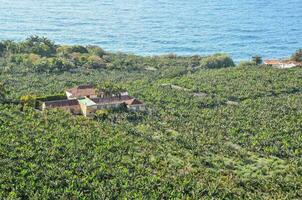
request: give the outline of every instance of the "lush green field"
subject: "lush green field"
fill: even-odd
[[[111,58],[105,61],[105,65],[99,68],[89,67],[82,67],[76,72],[65,69],[50,71],[47,64],[44,70],[32,70],[29,65],[9,59],[21,52],[2,55],[0,82],[4,82],[7,91],[6,100],[17,100],[20,96],[30,94],[40,96],[62,93],[65,88],[81,84],[109,82],[121,86],[146,103],[149,109],[148,113],[112,112],[104,119],[94,120],[56,110],[42,113],[32,108],[10,103],[3,101],[0,105],[0,195],[3,199],[169,199],[302,199],[302,68],[282,70],[260,66],[232,67],[228,59],[223,58],[227,66],[218,62],[207,62],[222,56],[204,57],[180,57],[171,55],[159,57],[141,57],[104,53]],[[124,63],[119,68],[117,63]],[[49,56],[57,58],[58,54]]]

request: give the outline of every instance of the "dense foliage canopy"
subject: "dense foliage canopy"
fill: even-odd
[[[35,37],[20,43],[9,41],[1,42],[0,80],[5,83],[6,99],[10,100],[21,99],[23,104],[0,103],[0,196],[9,199],[178,199],[302,199],[302,69],[296,68],[283,70],[254,65],[250,63],[235,67],[233,61],[221,54],[207,57],[196,56],[184,57],[172,55],[148,57],[103,52],[100,47],[66,46],[55,45],[45,39]],[[108,92],[124,89],[145,102],[149,112],[111,111],[99,111],[97,119],[88,119],[82,116],[73,116],[69,113],[59,110],[51,110],[47,112],[40,112],[31,107],[32,99],[62,94],[66,88],[87,83],[97,84],[99,88],[111,88]],[[104,62],[104,66],[96,67],[87,61],[90,56],[95,56]],[[68,67],[58,67],[65,62],[69,62]],[[37,71],[37,63],[44,63]],[[80,70],[74,71],[69,69],[75,67]],[[55,59],[63,59],[62,63]],[[23,59],[13,59],[19,56]],[[221,63],[220,59],[228,64]]]

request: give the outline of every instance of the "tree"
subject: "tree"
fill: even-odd
[[[36,103],[36,101],[37,97],[34,95],[23,95],[25,96],[21,96],[20,101],[23,106],[28,106],[35,107]]]
[[[30,37],[20,44],[19,47],[21,53],[32,53],[37,54],[41,56],[49,57],[55,54],[56,52],[56,47],[54,43],[50,40],[44,37],[34,36],[30,36]]]
[[[302,62],[302,49],[297,50],[293,55],[292,54],[291,60],[298,62]]]
[[[114,84],[113,84],[109,82],[105,82],[105,83],[102,82],[97,84],[97,88],[99,91],[103,96],[104,97],[113,97],[111,96],[121,97],[121,93],[126,90],[120,85]]]
[[[257,65],[263,64],[262,63],[262,57],[261,57],[257,55],[252,57],[252,61]]]

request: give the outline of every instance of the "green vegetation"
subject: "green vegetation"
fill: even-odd
[[[108,82],[107,82],[103,80],[104,81],[99,81],[96,85],[96,87],[98,91],[102,91],[104,96],[112,96],[112,95],[116,96],[120,96],[121,94],[121,92],[125,91],[125,87],[124,89],[123,86],[117,83],[115,84]]]
[[[55,45],[46,39],[39,38],[32,48],[20,44],[33,44],[28,42],[0,42],[0,72],[0,80],[5,83],[0,89],[7,99],[18,99],[22,98],[22,102],[31,102],[35,99],[50,99],[54,96],[62,96],[64,89],[82,84],[92,83],[113,93],[118,90],[126,89],[134,96],[144,101],[148,107],[148,113],[124,111],[99,111],[95,120],[57,110],[40,113],[27,104],[19,104],[0,103],[0,196],[5,199],[302,199],[302,71],[300,67],[285,70],[253,65],[250,63],[235,67],[231,59],[221,54],[206,57],[198,56],[187,57],[171,55],[146,57],[105,52],[98,47],[66,46]],[[20,56],[26,58],[34,53],[38,63],[46,59],[63,59],[78,70],[74,71],[67,68],[58,68],[49,63],[39,70],[32,64],[22,61],[17,61],[11,58]],[[93,55],[103,60],[105,65],[97,68],[85,59]],[[70,55],[76,55],[79,59],[72,60]]]
[[[29,106],[34,107],[36,106],[36,99],[37,99],[35,95],[23,95],[25,96],[21,96],[20,101],[21,105],[25,106]]]
[[[37,72],[41,73],[44,72],[50,73],[51,72],[75,71],[89,69],[128,70],[126,71],[156,69],[165,67],[178,66],[212,68],[217,68],[234,66],[233,60],[224,54],[219,54],[203,58],[199,56],[187,57],[172,55],[149,57],[142,57],[133,55],[121,54],[114,54],[106,52],[98,46],[87,46],[73,45],[75,46],[57,45],[46,38],[41,38],[36,36],[32,36],[23,42],[4,41],[0,43],[0,54],[1,58],[0,63],[3,63],[4,67],[3,72],[9,73],[16,72],[20,73]]]

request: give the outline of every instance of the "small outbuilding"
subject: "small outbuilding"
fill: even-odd
[[[76,114],[77,115],[82,113],[81,110],[80,105],[78,101],[79,100],[73,99],[65,99],[67,100],[63,100],[47,101],[42,103],[42,108],[43,112],[45,110],[56,108],[71,112],[72,114]]]
[[[66,91],[66,95],[68,99],[77,99],[87,97],[91,98],[95,98],[97,97],[97,93],[95,87],[92,85],[83,85],[79,86],[69,89]]]
[[[127,95],[124,96],[116,97],[96,98],[92,99],[87,98],[79,100],[83,115],[86,116],[90,116],[94,114],[97,110],[103,110],[119,108],[120,106],[125,105],[129,110],[138,111],[144,111],[146,110],[145,105],[144,103],[138,100]]]
[[[264,63],[266,65],[282,69],[291,68],[296,67],[302,65],[301,63],[295,61],[291,61],[275,60],[265,60]]]

